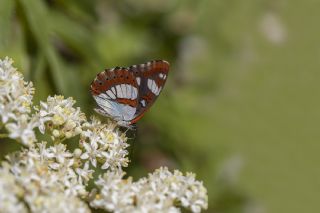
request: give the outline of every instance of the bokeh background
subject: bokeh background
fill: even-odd
[[[240,212],[257,213],[285,213],[320,212],[320,170],[318,164],[320,160],[320,83],[320,41],[319,14],[320,2],[313,0],[298,1],[276,0],[121,0],[0,0],[0,57],[9,56],[15,60],[15,64],[36,87],[35,104],[49,95],[59,94],[75,97],[78,106],[89,115],[93,113],[94,103],[89,91],[90,83],[97,73],[108,67],[132,65],[154,59],[165,59],[171,63],[171,72],[166,86],[157,102],[139,123],[137,132],[133,133],[130,148],[132,162],[128,170],[129,175],[137,178],[162,165],[196,173],[198,179],[203,180],[209,194],[209,212],[234,213]],[[6,142],[1,151],[2,156],[16,147]]]

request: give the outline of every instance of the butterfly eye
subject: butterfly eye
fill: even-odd
[[[99,85],[102,85],[102,82],[99,82]]]

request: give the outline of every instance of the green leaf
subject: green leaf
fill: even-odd
[[[79,24],[79,22],[70,18],[63,14],[56,11],[51,11],[50,16],[48,20],[50,22],[50,26],[52,26],[52,30],[58,37],[62,39],[64,43],[79,55],[81,55],[83,59],[90,62],[94,61],[96,64],[99,59],[98,51],[91,45],[86,45],[92,43],[92,30],[88,29],[83,25]]]
[[[49,11],[43,1],[33,0],[19,0],[21,6],[25,15],[31,31],[40,49],[44,54],[50,70],[57,92],[63,94],[67,96],[72,96],[79,93],[79,87],[78,85],[79,81],[76,74],[71,74],[70,70],[65,67],[62,60],[57,53],[57,52],[53,45],[51,44],[50,35],[52,31],[52,27],[50,23]],[[41,70],[37,70],[37,74],[41,75]],[[76,97],[81,98],[79,95]]]
[[[0,3],[0,27],[1,25],[0,32],[0,49],[2,49],[6,47],[9,43],[10,36],[11,32],[11,24],[14,11],[15,1],[11,0],[1,0]]]

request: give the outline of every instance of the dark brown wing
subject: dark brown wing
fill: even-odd
[[[138,100],[137,109],[134,117],[130,124],[136,123],[153,104],[161,92],[165,84],[166,80],[168,76],[169,68],[169,62],[162,60],[154,60],[143,64],[135,65],[128,67],[129,72],[133,73],[136,79],[136,82],[139,88],[138,93]]]

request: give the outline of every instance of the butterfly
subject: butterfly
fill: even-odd
[[[154,60],[148,62],[128,67],[118,67],[107,69],[97,74],[96,78],[91,83],[90,91],[98,106],[95,110],[98,113],[111,118],[116,121],[118,125],[130,128],[133,125],[142,118],[145,113],[153,104],[163,89],[169,72],[169,62],[162,60]]]

